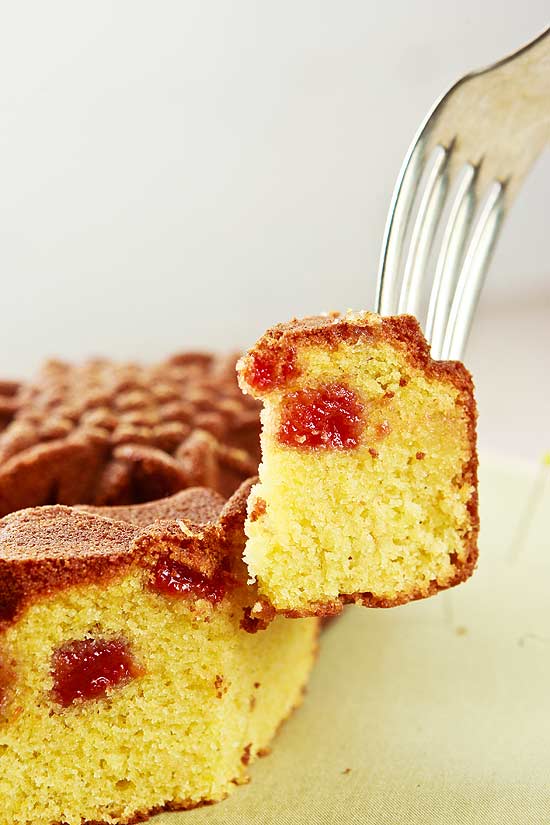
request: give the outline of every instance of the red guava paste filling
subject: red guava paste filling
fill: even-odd
[[[269,350],[259,353],[253,353],[250,357],[245,373],[245,379],[250,386],[260,391],[271,390],[284,386],[289,378],[296,376],[299,372],[296,360],[296,351],[292,347],[285,350]]]
[[[355,392],[344,385],[332,383],[318,387],[296,391],[286,396],[282,412],[282,419],[278,434],[279,441],[285,445],[300,448],[343,450],[354,449],[358,445],[363,424],[362,415],[364,409]]]
[[[160,558],[155,568],[152,584],[152,588],[162,594],[179,598],[186,598],[191,597],[204,599],[214,603],[220,602],[224,597],[232,582],[229,576],[222,571],[209,578],[191,569],[181,562],[167,558]]]
[[[109,689],[142,675],[144,671],[133,659],[127,642],[122,639],[84,639],[72,641],[55,651],[52,658],[53,696],[64,707],[70,706],[75,700],[82,699],[87,700],[104,697]]]

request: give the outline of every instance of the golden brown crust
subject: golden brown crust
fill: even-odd
[[[168,802],[160,806],[155,806],[150,809],[137,812],[126,818],[117,819],[118,825],[137,825],[137,823],[142,823],[159,814],[190,810],[211,805],[216,804],[218,800],[207,800],[196,802],[190,800],[179,803],[175,802]],[[81,825],[110,825],[106,820],[91,820],[85,821]],[[53,825],[66,825],[66,823],[60,822]]]
[[[211,489],[200,487],[194,487],[180,492],[170,497],[138,505],[124,505],[109,507],[97,507],[90,505],[78,505],[78,510],[97,514],[118,521],[122,521],[140,527],[145,527],[156,521],[163,521],[181,519],[185,519],[198,525],[217,521],[226,503],[225,497]],[[234,495],[231,500],[235,499]]]
[[[259,404],[241,394],[235,376],[236,355],[223,357],[200,353],[183,353],[151,367],[91,360],[78,367],[59,362],[48,362],[35,381],[22,386],[14,382],[0,382],[0,516],[26,507],[57,503],[107,505],[130,504],[165,497],[187,487],[208,486],[227,496],[256,471],[259,458]]]
[[[457,404],[463,408],[468,427],[469,459],[463,467],[462,475],[464,482],[472,487],[473,491],[467,505],[472,527],[464,540],[466,553],[463,562],[457,559],[454,564],[455,576],[447,583],[432,582],[428,593],[418,592],[404,595],[392,600],[379,598],[370,593],[358,593],[343,595],[331,602],[312,606],[305,612],[288,611],[283,614],[292,617],[336,615],[346,603],[358,603],[368,607],[392,607],[425,597],[464,581],[471,575],[476,566],[478,555],[477,541],[479,529],[476,429],[477,414],[472,376],[463,364],[457,361],[436,361],[431,358],[429,346],[416,319],[410,315],[383,317],[369,313],[343,315],[332,313],[328,315],[297,319],[276,326],[266,332],[238,364],[240,384],[245,392],[251,392],[255,397],[262,398],[268,391],[252,387],[247,379],[250,367],[257,356],[279,357],[281,363],[288,362],[288,352],[295,352],[297,347],[320,346],[334,349],[342,343],[354,343],[362,339],[375,343],[388,342],[391,346],[400,348],[411,366],[422,370],[426,376],[452,384],[458,391]],[[257,615],[259,620],[263,609],[268,614],[273,609],[262,602]],[[291,386],[293,379],[291,375],[286,386]]]
[[[270,622],[276,614],[291,618],[314,618],[331,619],[341,614],[346,604],[357,604],[369,608],[380,608],[385,609],[401,606],[413,601],[424,599],[463,582],[469,578],[475,568],[477,560],[477,548],[474,556],[470,555],[465,562],[455,564],[455,574],[445,585],[433,580],[427,591],[416,591],[405,593],[393,599],[379,597],[369,592],[346,594],[339,595],[337,599],[327,602],[311,603],[306,610],[275,610],[268,602],[262,599],[258,600],[256,609],[253,614],[261,628]]]
[[[46,506],[18,511],[0,520],[0,629],[15,620],[29,603],[41,595],[72,585],[109,580],[120,575],[132,565],[150,569],[161,555],[167,555],[207,577],[212,577],[220,570],[229,570],[239,565],[244,543],[243,527],[248,486],[243,487],[227,502],[216,492],[203,489],[187,490],[163,501],[130,507],[110,508],[73,508],[61,505]]]
[[[253,356],[267,352],[272,356],[274,352],[279,352],[282,358],[289,349],[299,346],[321,346],[333,349],[344,343],[354,343],[360,340],[366,340],[374,343],[387,342],[402,349],[404,355],[413,367],[420,368],[427,374],[452,383],[460,390],[472,391],[471,375],[460,361],[436,361],[431,358],[429,348],[416,318],[409,315],[383,317],[367,313],[360,315],[332,313],[324,316],[313,316],[276,325],[265,333],[239,363],[240,380],[244,390],[251,392],[257,397],[262,397],[262,391],[250,387],[245,378],[246,365]]]
[[[226,549],[227,569],[235,578],[245,584],[248,579],[248,571],[242,560],[246,538],[244,530],[248,499],[253,485],[258,481],[257,477],[252,477],[244,482],[225,504],[221,512],[219,523],[223,534],[226,538]]]

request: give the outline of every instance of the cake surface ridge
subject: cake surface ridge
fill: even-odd
[[[247,482],[227,501],[217,492],[203,488],[190,488],[167,498],[139,505],[110,507],[51,505],[17,511],[0,520],[0,623],[12,621],[29,600],[73,584],[107,581],[134,564],[149,570],[161,554],[183,564],[191,570],[208,578],[224,570],[229,574],[236,570],[242,580],[245,576],[240,557],[242,550],[245,510],[252,480]]]
[[[76,366],[55,360],[46,363],[36,378],[29,383],[0,382],[0,516],[18,509],[46,504],[76,504],[113,505],[139,503],[162,498],[189,487],[208,486],[228,497],[242,481],[256,473],[259,456],[259,431],[258,404],[242,395],[237,385],[234,368],[237,355],[220,356],[188,352],[149,366],[95,359]]]

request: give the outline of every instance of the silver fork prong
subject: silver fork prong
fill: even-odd
[[[412,232],[398,304],[398,314],[408,313],[418,315],[419,303],[422,281],[426,271],[426,264],[430,255],[445,199],[447,184],[447,177],[446,173],[449,157],[452,147],[448,150],[439,144],[434,150],[432,156],[432,164],[421,200]]]
[[[469,163],[464,166],[442,239],[441,247],[436,266],[434,281],[430,295],[426,326],[426,339],[431,342],[432,357],[440,359],[454,291],[458,280],[467,238],[470,230],[476,203],[475,186],[478,168]]]
[[[454,360],[462,357],[479,297],[487,272],[488,267],[504,214],[505,183],[495,181],[491,186],[474,230],[471,241],[467,249],[451,308],[441,356],[445,360]]]
[[[397,295],[398,276],[400,272],[405,241],[424,161],[424,141],[418,140],[412,147],[406,157],[399,175],[398,182],[393,193],[384,234],[375,302],[376,312],[383,315],[395,314]]]
[[[533,164],[548,144],[550,137],[550,97],[548,93],[548,67],[550,63],[550,27],[531,42],[491,65],[463,76],[435,103],[418,130],[408,150],[393,193],[384,234],[374,310],[383,315],[407,312],[417,315],[424,310],[424,294],[430,288],[426,321],[425,333],[434,358],[461,358],[476,307],[503,220]],[[448,225],[441,227],[444,203],[450,201],[445,191],[461,168],[467,170],[453,191]],[[440,156],[430,176],[432,147],[439,147]],[[489,195],[478,210],[479,193],[482,189]],[[450,160],[442,155],[443,147],[449,147]],[[425,280],[433,274],[436,279],[429,286]],[[440,249],[433,245],[441,239]]]

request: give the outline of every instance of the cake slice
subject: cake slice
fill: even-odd
[[[416,319],[409,316],[383,318],[369,313],[311,317],[277,326],[267,332],[238,365],[241,388],[263,402],[259,482],[252,490],[247,508],[245,560],[263,598],[254,610],[256,615],[273,609],[291,616],[320,615],[338,612],[346,601],[384,608],[425,597],[464,580],[473,572],[477,556],[478,513],[477,500],[476,412],[471,376],[460,362],[434,362]]]
[[[130,507],[77,509],[56,505],[19,511],[0,520],[0,825],[33,825],[137,822],[156,811],[188,808],[222,799],[246,778],[248,764],[268,746],[279,725],[299,702],[314,659],[318,620],[295,621],[279,617],[260,633],[249,612],[258,595],[246,582],[246,569],[242,562],[244,508],[249,489],[247,485],[227,502],[217,493],[202,489],[187,490],[161,502]]]

